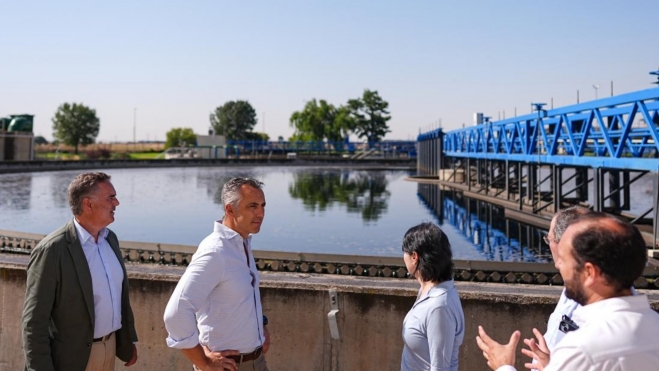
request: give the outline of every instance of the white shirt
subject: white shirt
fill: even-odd
[[[659,314],[652,310],[645,295],[640,295],[606,299],[578,308],[574,312],[574,319],[583,325],[577,330],[568,333],[560,342],[551,355],[550,363],[545,367],[545,371],[573,370],[584,371],[655,371],[659,369],[659,344],[656,340],[659,329]],[[497,369],[497,371],[514,371],[514,367],[506,365]]]
[[[571,299],[568,299],[565,293],[566,291],[564,287],[554,311],[551,315],[548,321],[546,334],[544,334],[544,338],[550,351],[552,353],[556,346],[563,338],[567,334],[559,330],[559,326],[564,314],[574,320],[572,317],[576,308],[581,307],[578,303]],[[580,326],[580,323],[575,321],[576,324]]]
[[[106,239],[109,231],[106,227],[99,232],[98,242],[95,242],[94,237],[77,222],[74,217],[74,225],[89,267],[92,280],[92,284],[94,304],[94,338],[99,338],[109,334],[121,328],[122,314],[121,310],[122,286],[124,275],[116,254]]]
[[[177,285],[166,307],[164,316],[165,326],[168,332],[167,343],[169,347],[181,349],[193,348],[198,344],[208,346],[211,351],[236,350],[242,353],[252,352],[264,343],[265,337],[263,333],[262,314],[259,287],[259,274],[250,247],[251,235],[245,241],[239,234],[223,225],[219,222],[215,222],[213,232],[201,242],[189,265]],[[247,246],[249,258],[245,255],[244,242]]]
[[[551,315],[548,321],[546,334],[544,334],[544,338],[551,353],[566,334],[559,329],[559,325],[562,320],[563,314],[569,317],[579,326],[581,326],[579,319],[572,318],[575,310],[581,306],[573,300],[566,297],[566,290],[564,288],[554,311]],[[636,291],[632,286],[631,290],[633,295],[637,295]]]
[[[429,290],[425,297],[419,298],[405,317],[403,325],[403,339],[404,345],[401,362],[401,370],[406,371],[433,370],[446,370],[457,371],[459,348],[464,338],[465,325],[463,309],[453,279],[436,285]]]

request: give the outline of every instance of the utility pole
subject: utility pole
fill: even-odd
[[[136,149],[136,106],[134,109],[134,115],[133,136],[134,152]]]

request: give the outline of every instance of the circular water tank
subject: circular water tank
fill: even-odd
[[[28,115],[24,114],[22,115],[11,115],[12,120],[8,127],[7,131],[14,132],[33,132],[33,119],[34,115]]]

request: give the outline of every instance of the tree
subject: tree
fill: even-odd
[[[348,101],[348,107],[350,108],[352,117],[355,121],[355,133],[361,138],[366,138],[370,146],[374,143],[379,141],[390,131],[387,124],[390,119],[388,108],[388,102],[384,101],[379,95],[377,91],[371,91],[367,89],[364,92],[362,98],[358,99],[352,99]]]
[[[35,144],[40,145],[44,144],[48,144],[48,141],[42,136],[36,136],[34,139]]]
[[[191,146],[196,143],[197,137],[192,128],[173,128],[166,133],[166,137],[165,148],[184,146]]]
[[[270,136],[266,133],[258,132],[247,132],[246,134],[246,138],[247,140],[264,141],[268,141]]]
[[[59,106],[52,120],[53,123],[54,137],[67,145],[73,146],[75,149],[74,153],[78,155],[78,149],[79,145],[85,146],[94,143],[100,128],[100,121],[96,115],[96,111],[81,104],[73,103],[74,104],[65,103]]]
[[[249,139],[247,133],[252,131],[253,127],[257,124],[256,112],[249,102],[239,100],[237,101],[230,101],[221,106],[216,108],[210,115],[210,121],[213,128],[216,133],[223,135],[228,139],[235,140],[242,140]]]
[[[307,102],[303,110],[294,112],[291,116],[290,121],[290,126],[295,128],[295,132],[293,138],[312,141],[323,141],[324,139],[335,142],[340,141],[349,134],[354,122],[347,107],[341,107],[337,108],[323,100],[317,101],[314,99]]]

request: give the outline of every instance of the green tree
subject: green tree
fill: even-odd
[[[388,108],[388,102],[384,101],[379,95],[377,91],[371,91],[367,89],[364,92],[362,97],[358,99],[352,99],[348,101],[348,106],[351,111],[351,115],[354,120],[355,133],[361,138],[366,138],[369,144],[369,146],[376,142],[378,142],[390,131],[387,124],[390,119]]]
[[[59,106],[52,120],[53,123],[54,137],[62,142],[75,148],[74,154],[78,154],[78,148],[80,145],[84,146],[94,143],[100,128],[100,121],[96,115],[96,111],[81,104],[73,103],[74,104],[65,103]]]
[[[166,133],[166,137],[165,148],[184,146],[191,146],[195,144],[197,137],[192,128],[173,128]]]
[[[346,107],[336,107],[328,103],[324,100],[318,100],[314,99],[307,102],[303,110],[294,112],[291,116],[290,121],[290,126],[296,129],[293,137],[299,140],[320,141],[326,140],[334,142],[341,141],[344,137],[348,135],[353,126],[354,121],[351,115],[351,111]]]
[[[34,139],[35,144],[39,145],[44,144],[48,144],[48,141],[42,136],[36,136]]]
[[[264,141],[268,141],[270,136],[266,133],[258,132],[247,132],[246,135],[246,139],[249,140]]]
[[[236,140],[243,140],[248,139],[249,133],[257,123],[256,112],[249,102],[239,100],[237,101],[229,101],[217,108],[210,115],[210,123],[217,134],[224,135],[227,139]]]

